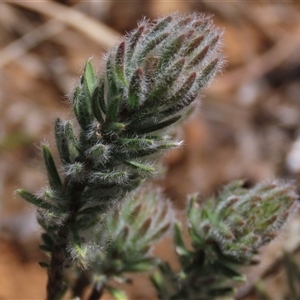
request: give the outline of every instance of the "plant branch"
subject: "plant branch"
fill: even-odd
[[[69,259],[67,251],[67,247],[69,240],[70,229],[72,228],[76,220],[79,207],[80,196],[85,188],[85,184],[76,184],[73,188],[71,193],[72,197],[69,210],[71,212],[70,216],[66,219],[65,223],[61,226],[57,233],[57,239],[51,256],[50,267],[48,270],[47,297],[47,300],[55,300],[60,299],[64,292],[66,288],[64,282],[66,268],[68,268],[69,263]],[[66,177],[64,187],[68,186],[70,178]]]
[[[101,299],[99,298],[103,295],[104,289],[104,283],[101,281],[99,281],[95,283],[93,287],[92,291],[88,299],[89,300],[96,300]]]

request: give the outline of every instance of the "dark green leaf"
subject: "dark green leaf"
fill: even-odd
[[[93,121],[93,117],[91,109],[91,98],[90,96],[86,96],[80,88],[81,87],[77,87],[75,90],[73,98],[74,98],[74,109],[75,115],[79,124],[84,131],[86,131],[90,130],[91,125]]]
[[[39,247],[42,251],[52,253],[53,249],[51,247],[44,245],[39,245]]]
[[[71,163],[71,158],[70,154],[69,147],[68,135],[66,131],[66,125],[58,118],[55,123],[55,132],[56,144],[59,152],[60,158],[63,164],[66,163]]]
[[[105,96],[103,95],[104,89],[103,91],[104,87],[103,85],[101,86],[97,86],[94,91],[91,99],[92,111],[95,117],[99,122],[101,124],[105,123],[101,112],[100,98],[102,98]],[[104,102],[103,99],[102,102]]]
[[[142,68],[137,68],[137,69],[133,74],[129,85],[128,94],[128,106],[130,110],[134,110],[135,109],[143,103],[145,99],[145,92],[144,85],[145,85],[144,81],[144,77]]]
[[[138,45],[139,40],[143,33],[145,28],[145,26],[140,26],[130,37],[127,49],[127,58],[128,62],[130,61],[132,57],[135,50],[137,43]]]
[[[124,74],[125,56],[125,43],[124,41],[120,43],[116,51],[115,65],[116,67],[116,74],[119,80],[124,84],[126,84],[125,74]]]
[[[132,263],[131,264],[125,267],[127,273],[128,272],[146,272],[151,271],[155,266],[155,261],[154,263],[153,259],[148,259],[148,258],[146,259]]]
[[[143,172],[149,173],[153,173],[155,170],[155,168],[151,166],[142,164],[135,161],[130,161],[121,157],[118,156],[119,159],[125,164],[130,166]]]
[[[44,262],[40,261],[42,262],[38,262],[39,264],[42,268],[49,268],[50,267],[49,263]]]
[[[48,179],[51,189],[53,189],[55,191],[61,191],[62,189],[62,183],[59,175],[54,162],[52,155],[48,146],[47,145],[43,145],[43,154],[44,160],[47,170]]]
[[[126,300],[128,299],[125,293],[121,290],[117,288],[113,287],[107,287],[108,290],[115,300]]]
[[[53,240],[50,236],[50,235],[46,233],[42,233],[42,235],[41,236],[43,241],[45,245],[52,249],[54,245],[54,241]]]
[[[34,204],[36,206],[45,209],[49,210],[47,209],[55,210],[56,208],[55,206],[34,195],[29,192],[26,191],[22,189],[18,189],[17,192],[22,198],[30,203]]]
[[[158,35],[151,39],[147,42],[146,43],[142,49],[143,49],[139,55],[138,59],[137,60],[138,66],[144,60],[146,55],[152,50],[156,47],[169,36],[169,33],[165,32]]]
[[[90,62],[91,61],[87,61],[84,68],[84,71],[82,79],[82,83],[84,87],[85,90],[86,88],[86,94],[91,97],[94,89],[95,83],[95,76],[93,68]]]
[[[150,92],[148,98],[153,101],[157,102],[157,100],[161,99],[164,93],[165,94],[170,89],[179,76],[184,66],[185,62],[185,58],[181,58],[163,72],[163,74],[156,79],[156,84],[152,90]]]
[[[159,123],[155,124],[151,126],[144,127],[134,130],[137,132],[135,133],[143,134],[150,133],[159,130],[163,129],[171,125],[181,119],[181,117],[182,116],[178,115]]]
[[[188,251],[184,244],[182,237],[181,228],[180,230],[180,225],[177,223],[175,223],[174,232],[174,237],[175,247],[176,253],[180,256],[188,256],[190,255],[190,251]]]

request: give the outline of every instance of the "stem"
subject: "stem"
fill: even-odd
[[[94,284],[93,289],[88,299],[89,300],[99,300],[102,295],[104,291],[104,282],[102,281],[98,281]]]
[[[91,275],[92,274],[88,271],[82,271],[77,278],[75,283],[72,289],[72,298],[77,298],[82,299],[85,289],[89,286],[92,280]]]
[[[70,215],[63,224],[57,232],[56,241],[51,257],[50,266],[48,270],[47,296],[47,300],[57,300],[61,299],[67,289],[67,286],[64,281],[66,270],[70,265],[70,258],[68,257],[67,248],[69,240],[70,229],[75,222],[77,218],[77,214],[79,209],[80,198],[85,186],[85,183],[80,183],[78,184],[74,184],[70,193],[72,196],[69,207]],[[66,177],[64,184],[65,190],[70,182],[69,177]]]
[[[50,264],[48,271],[47,295],[47,300],[57,300],[61,298],[67,288],[64,282],[64,277],[66,261],[66,255],[65,250],[67,245],[66,241],[68,236],[68,229],[66,225],[59,230],[58,235],[58,240],[61,241],[56,244],[52,253]]]

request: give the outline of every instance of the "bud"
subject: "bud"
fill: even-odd
[[[229,186],[225,188],[213,206],[211,202],[205,204],[198,208],[192,203],[193,214],[190,207],[189,219],[191,228],[197,232],[197,239],[192,243],[197,247],[204,248],[213,241],[217,244],[222,254],[232,259],[236,259],[242,263],[250,263],[252,258],[261,246],[269,242],[277,236],[278,232],[286,222],[288,216],[295,207],[293,204],[297,198],[293,185],[289,183],[284,183],[277,181],[270,183],[262,183],[248,190],[242,188],[239,183],[233,183]],[[212,251],[209,246],[206,251]],[[218,256],[219,250],[216,253]]]

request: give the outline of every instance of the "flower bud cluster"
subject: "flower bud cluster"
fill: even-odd
[[[119,208],[116,208],[107,213],[101,226],[92,234],[95,236],[95,248],[90,254],[91,256],[87,258],[89,266],[93,269],[93,273],[101,275],[106,274],[107,277],[116,276],[120,276],[125,272],[140,272],[152,270],[155,265],[155,261],[151,255],[151,251],[156,241],[162,237],[169,229],[173,218],[173,211],[168,201],[162,201],[162,197],[160,191],[150,191],[150,189],[144,189],[134,194],[130,195],[123,201],[123,205]]]
[[[222,33],[213,27],[210,19],[201,15],[195,14],[187,15],[171,14],[154,22],[142,21],[136,30],[130,33],[113,49],[106,55],[104,70],[97,78],[89,61],[86,65],[81,83],[76,89],[74,95],[74,108],[76,117],[84,134],[80,138],[79,145],[87,144],[84,151],[98,150],[98,152],[105,151],[102,155],[94,155],[96,151],[92,152],[89,158],[97,164],[95,157],[104,164],[113,167],[123,165],[135,170],[144,177],[155,173],[156,169],[151,164],[155,154],[170,148],[178,147],[180,144],[164,133],[172,124],[185,117],[187,111],[195,100],[200,90],[208,84],[221,67],[223,59],[219,52]],[[106,149],[96,145],[109,146]]]
[[[209,201],[202,207],[191,197],[188,210],[190,236],[193,236],[193,245],[195,249],[201,249],[209,240],[212,245],[211,249],[205,249],[207,260],[211,256],[213,252],[221,252],[223,256],[227,256],[237,260],[243,263],[251,263],[253,256],[261,246],[271,241],[277,236],[278,232],[285,223],[290,213],[292,206],[298,198],[294,186],[289,183],[275,181],[261,183],[249,190],[242,187],[243,181],[234,182],[227,186],[216,200]],[[215,260],[218,256],[214,254],[212,260]]]
[[[153,275],[152,280],[158,291],[160,299],[213,299],[219,295],[224,296],[233,292],[234,282],[244,280],[239,268],[244,265],[258,263],[255,257],[260,247],[274,239],[291,214],[298,209],[297,198],[293,184],[276,181],[262,183],[250,189],[243,188],[243,181],[236,181],[225,187],[218,197],[201,204],[197,200],[196,196],[190,197],[187,210],[188,226],[188,233],[191,239],[192,249],[188,248],[185,244],[180,224],[176,224],[174,237],[175,249],[181,264],[181,271],[177,274],[173,272],[168,264],[162,264],[159,271]]]

